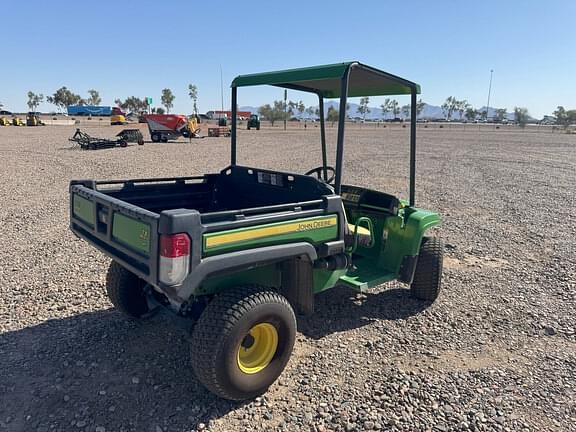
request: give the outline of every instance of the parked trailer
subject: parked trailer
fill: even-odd
[[[88,115],[97,116],[112,116],[112,108],[109,106],[100,106],[78,105],[75,105],[67,107],[67,111],[68,115],[73,116],[90,116]]]
[[[221,127],[216,127],[208,128],[208,136],[211,137],[222,137],[220,136],[228,137],[231,135],[231,131],[229,127],[223,127],[219,126]]]
[[[181,136],[188,138],[191,137],[195,137],[199,130],[196,121],[190,120],[185,115],[163,114],[149,114],[144,116],[148,125],[151,138],[153,142],[166,142],[171,139],[175,139]]]
[[[141,133],[138,129],[126,129],[117,134],[118,139],[110,139],[93,137],[77,128],[75,134],[68,140],[79,145],[82,150],[95,150],[108,148],[112,148],[117,146],[122,147],[127,147],[128,142],[134,142],[142,146],[144,143],[143,137]]]

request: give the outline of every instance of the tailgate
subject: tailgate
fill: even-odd
[[[157,256],[157,239],[159,215],[144,209],[109,196],[83,184],[70,184],[70,228],[77,235],[95,246],[110,257],[119,262],[136,274],[151,283],[155,283],[157,278],[156,270]]]

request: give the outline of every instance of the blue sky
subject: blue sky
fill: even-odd
[[[221,2],[124,0],[120,1],[54,1],[35,1],[2,9],[0,73],[0,100],[9,111],[25,111],[28,90],[48,95],[63,85],[84,96],[91,87],[99,90],[104,104],[112,104],[116,97],[151,96],[159,104],[161,89],[170,87],[176,96],[174,112],[191,113],[191,102],[187,95],[187,85],[192,82],[199,87],[199,108],[201,112],[220,108],[220,66],[223,72],[225,105],[229,106],[229,85],[234,75],[352,60],[358,60],[417,82],[422,85],[422,99],[430,104],[439,105],[450,95],[467,100],[477,108],[486,104],[490,69],[495,70],[490,106],[512,109],[515,105],[527,107],[531,115],[539,117],[550,113],[559,105],[576,109],[576,2],[572,0],[546,1],[401,1],[327,2],[299,1],[281,2],[282,8],[269,1]],[[239,91],[239,104],[258,106],[283,97],[279,89],[254,88]],[[317,103],[309,96],[290,91],[289,99],[303,99],[307,105]],[[55,107],[43,103],[40,111],[52,111]],[[371,105],[380,105],[380,98],[372,98]]]

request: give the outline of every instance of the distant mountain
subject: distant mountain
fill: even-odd
[[[432,120],[445,118],[445,114],[440,106],[425,104],[419,118]],[[387,119],[391,119],[394,117],[392,113],[388,112],[384,118],[382,115],[382,110],[378,107],[369,106],[370,112],[366,114],[366,119],[370,120]],[[359,105],[355,103],[349,103],[348,118],[360,118],[364,117],[358,112]],[[326,113],[331,106],[338,110],[339,104],[340,103],[333,101],[329,101],[324,104]],[[258,107],[248,106],[241,106],[238,110],[245,111],[249,111],[253,113],[258,113]],[[495,117],[497,108],[490,107],[488,114],[489,119]],[[512,120],[514,119],[514,113],[506,113],[505,119]],[[456,112],[451,115],[454,120],[461,120],[460,116],[458,112]],[[316,116],[310,116],[305,112],[301,117],[305,119],[316,118]],[[485,106],[478,109],[479,112],[485,111],[486,107]],[[300,117],[298,112],[295,117]],[[401,112],[398,117],[403,117]],[[314,110],[319,106],[313,106]]]

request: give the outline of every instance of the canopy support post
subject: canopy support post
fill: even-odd
[[[327,175],[327,151],[326,147],[325,126],[324,103],[323,96],[318,92],[319,104],[320,127],[321,139],[321,143],[323,170],[323,177],[326,182],[328,178]]]
[[[415,204],[415,188],[416,166],[416,141],[417,109],[417,89],[413,87],[411,90],[411,113],[410,136],[410,173],[409,196],[409,204],[412,208]]]
[[[232,87],[232,91],[231,104],[232,104],[231,111],[232,115],[231,124],[231,165],[236,165],[237,130],[237,87]]]
[[[336,161],[335,184],[335,193],[340,195],[341,191],[341,185],[343,165],[344,138],[344,134],[346,115],[346,108],[349,78],[351,67],[350,65],[346,70],[341,80],[341,84],[339,108],[339,120],[337,138]]]

